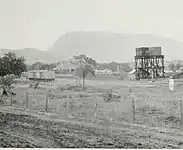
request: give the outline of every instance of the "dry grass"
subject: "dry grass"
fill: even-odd
[[[179,101],[177,101],[176,97],[183,99],[182,91],[181,80],[176,80],[176,87],[174,93],[169,92],[168,87],[166,81],[157,81],[153,83],[146,81],[106,81],[88,81],[87,84],[90,85],[84,91],[79,87],[73,85],[75,81],[69,80],[64,80],[56,83],[58,88],[54,89],[48,88],[39,88],[36,90],[28,87],[26,88],[17,88],[16,91],[17,94],[14,98],[15,102],[13,106],[25,108],[25,93],[28,92],[29,94],[29,109],[40,111],[45,111],[46,100],[46,94],[49,94],[48,111],[57,113],[64,117],[68,117],[68,116],[76,118],[76,119],[83,118],[92,122],[99,122],[110,125],[114,122],[127,121],[132,123],[132,98],[136,99],[135,100],[136,114],[136,122],[139,123],[146,124],[154,126],[162,126],[167,125],[167,121],[170,124],[175,123],[177,128],[179,127],[180,117],[180,108]],[[110,103],[106,101],[106,96],[111,98]],[[178,119],[166,119],[172,116],[176,117]],[[107,95],[110,91],[111,97]]]

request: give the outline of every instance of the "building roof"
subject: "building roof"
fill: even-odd
[[[61,69],[66,70],[74,69],[78,68],[78,66],[70,63],[71,62],[63,62],[61,63],[54,68],[53,70],[63,70]]]
[[[28,73],[35,72],[52,72],[54,71],[46,70],[31,70],[29,71],[28,72]]]

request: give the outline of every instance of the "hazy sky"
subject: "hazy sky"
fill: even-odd
[[[47,49],[65,32],[77,30],[103,30],[124,33],[144,33],[158,35],[172,38],[178,40],[183,41],[183,0],[0,0],[0,48],[23,48],[28,47],[42,49]]]

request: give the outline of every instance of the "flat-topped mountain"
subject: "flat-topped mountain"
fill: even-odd
[[[0,53],[1,57],[5,52],[15,52],[19,56],[24,56],[27,62],[28,63],[32,63],[36,61],[45,62],[56,62],[59,60],[67,60],[76,54],[86,54],[94,59],[98,62],[133,62],[135,53],[135,48],[143,46],[161,46],[163,53],[165,56],[165,60],[183,60],[183,43],[178,41],[162,37],[150,35],[138,35],[124,34],[109,32],[85,31],[76,31],[74,32],[69,32],[63,35],[47,50],[43,51],[34,48],[16,49],[18,50],[10,49],[0,49]]]

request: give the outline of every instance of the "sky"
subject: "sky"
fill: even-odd
[[[37,48],[43,50],[49,49],[60,36],[67,32],[74,31],[90,30],[101,31],[115,32],[131,34],[151,34],[171,38],[179,41],[183,41],[183,8],[182,10],[183,0],[0,0],[0,48]]]

